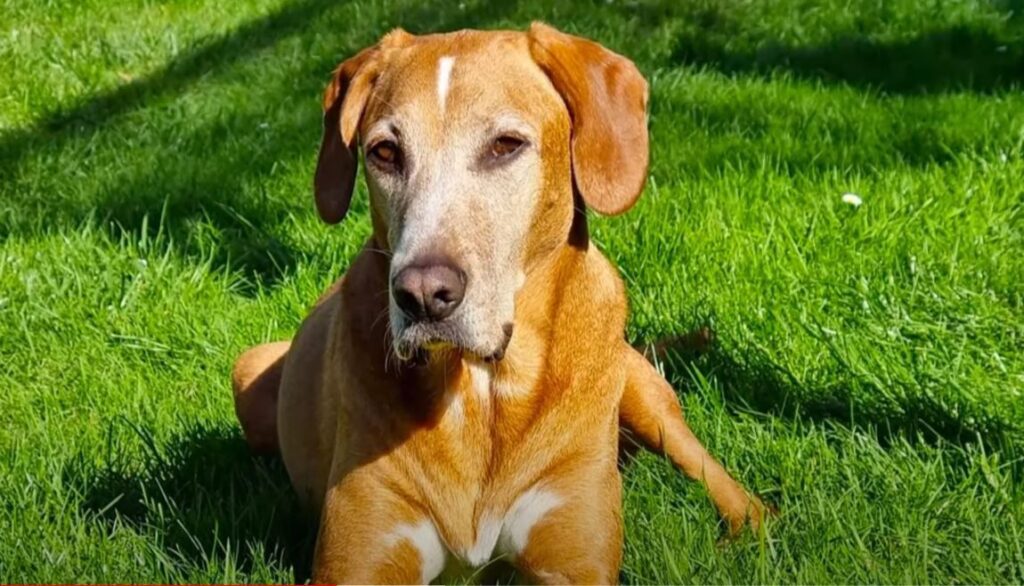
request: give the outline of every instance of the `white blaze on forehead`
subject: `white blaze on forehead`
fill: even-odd
[[[450,86],[451,75],[455,58],[450,56],[441,57],[438,63],[438,71],[437,86],[439,107],[442,112],[445,110],[446,100]]]

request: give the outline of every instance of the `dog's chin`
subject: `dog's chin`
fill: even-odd
[[[462,332],[444,322],[423,324],[410,324],[403,328],[394,339],[394,353],[400,360],[415,364],[425,364],[436,359],[443,359],[455,353],[472,360],[492,363],[502,360],[508,343],[507,339],[495,347],[491,348],[469,342]]]
[[[462,341],[457,331],[443,323],[413,323],[403,326],[394,337],[393,349],[396,356],[402,361],[417,364],[426,363],[430,358],[464,349],[465,345]]]

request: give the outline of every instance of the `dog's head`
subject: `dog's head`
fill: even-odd
[[[347,212],[355,180],[359,147],[364,153],[376,243],[390,253],[390,323],[396,355],[405,359],[418,349],[439,346],[455,347],[483,359],[500,359],[512,333],[517,293],[534,267],[569,238],[576,196],[600,214],[619,214],[633,205],[642,190],[648,163],[646,116],[647,84],[632,62],[593,42],[559,32],[544,24],[533,24],[527,33],[464,31],[442,35],[414,36],[398,29],[340,65],[324,97],[324,132],[315,179],[316,205],[324,221],[338,223]]]

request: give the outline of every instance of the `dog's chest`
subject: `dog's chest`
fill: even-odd
[[[429,582],[443,574],[447,579],[474,576],[480,568],[495,560],[514,562],[528,547],[531,534],[540,523],[563,503],[563,497],[555,491],[538,485],[530,488],[518,496],[509,508],[502,510],[486,510],[477,520],[475,529],[468,534],[448,534],[427,516],[415,523],[401,525],[394,528],[386,542],[393,545],[406,539],[418,552],[421,562],[422,581]]]
[[[522,447],[515,438],[519,433],[532,434],[530,427],[517,425],[511,420],[527,420],[521,415],[530,410],[537,391],[532,370],[520,369],[515,373],[502,372],[487,364],[467,363],[459,382],[450,389],[451,394],[437,438],[443,440],[446,461],[459,464],[437,477],[437,445],[430,451],[435,465],[428,467],[419,488],[430,513],[414,523],[401,525],[392,532],[393,539],[408,539],[421,556],[424,582],[443,575],[446,581],[468,576],[478,580],[480,569],[495,560],[514,562],[528,546],[531,535],[550,513],[558,509],[566,496],[555,490],[543,479],[524,485],[520,482],[536,473],[517,466],[510,468],[510,456]],[[545,451],[536,452],[530,463],[539,465],[550,454]]]

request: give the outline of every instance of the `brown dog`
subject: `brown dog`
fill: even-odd
[[[658,372],[623,339],[628,302],[618,273],[589,241],[584,205],[610,216],[629,209],[640,195],[648,166],[647,83],[630,61],[594,43],[535,23],[527,33],[469,31],[416,37],[398,29],[340,65],[325,95],[324,132],[315,180],[316,206],[326,222],[339,223],[349,207],[361,145],[366,161],[374,233],[345,276],[321,298],[292,341],[257,346],[239,357],[233,376],[238,416],[252,448],[280,451],[295,489],[321,513],[313,575],[317,582],[429,582],[447,569],[473,569],[501,557],[530,581],[549,583],[616,582],[622,551],[621,484],[616,460],[620,425],[652,450],[662,450],[690,477],[702,480],[732,531],[760,522],[764,509],[704,449],[685,424],[675,394]]]

